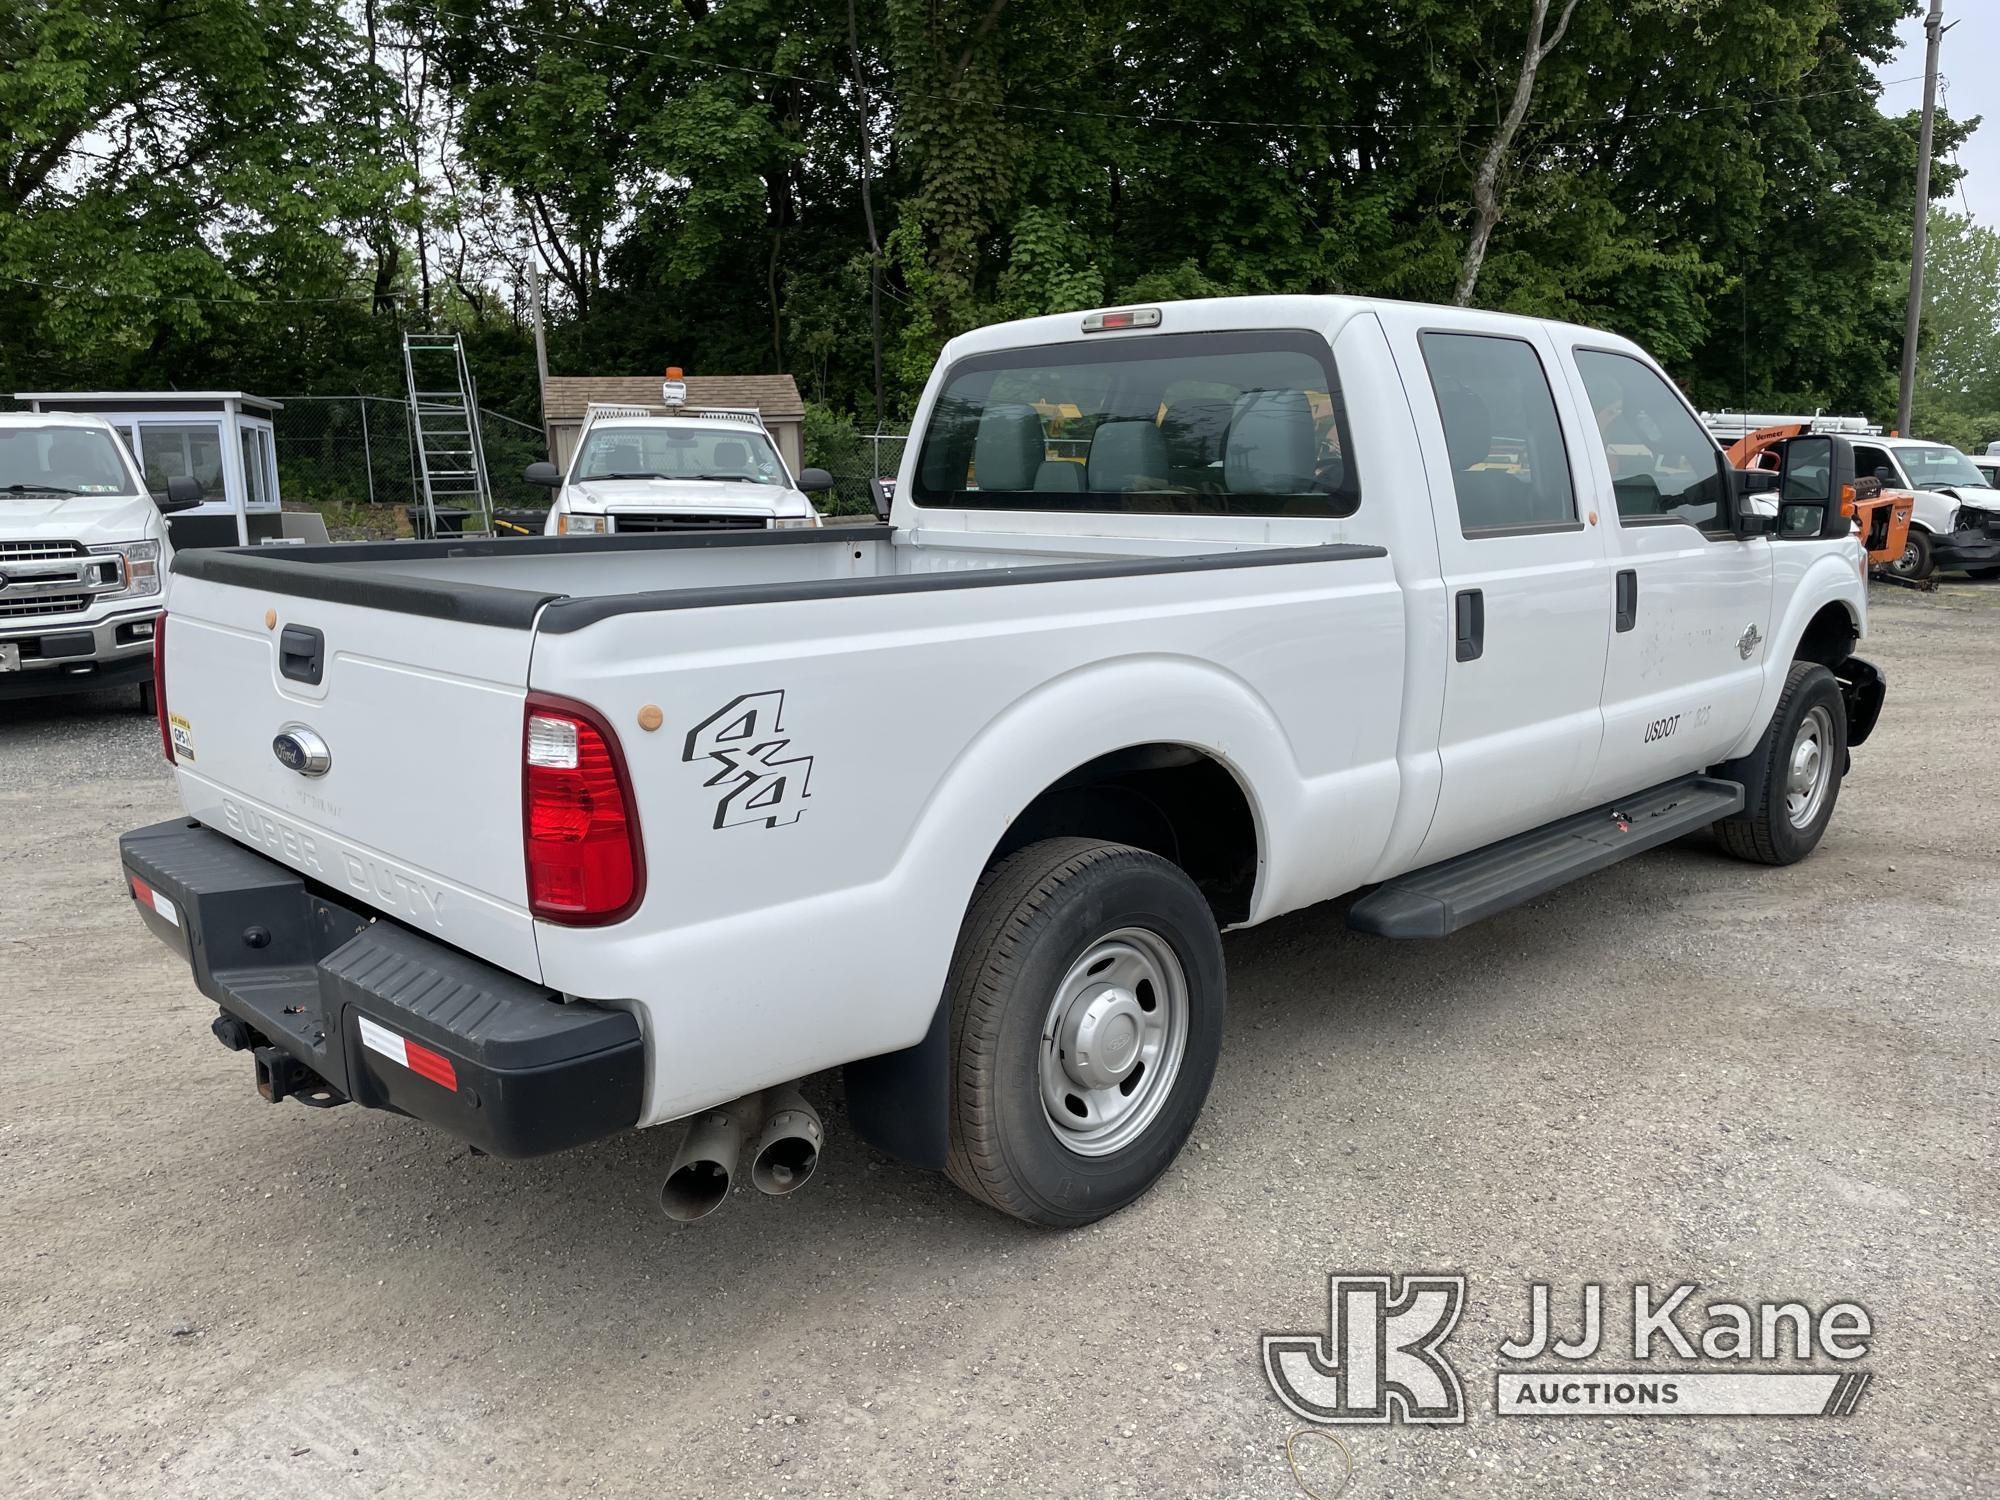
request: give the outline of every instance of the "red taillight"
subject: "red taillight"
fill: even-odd
[[[163,611],[155,620],[152,653],[152,670],[156,716],[158,720],[163,754],[170,765],[176,762],[172,739],[165,682],[165,658],[167,615]]]
[[[539,694],[527,699],[524,733],[523,801],[528,899],[531,913],[539,919],[570,925],[600,925],[622,920],[638,907],[644,888],[643,852],[631,785],[614,732],[595,711],[582,704]]]

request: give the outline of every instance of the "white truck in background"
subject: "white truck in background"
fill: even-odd
[[[1629,340],[1586,328],[1458,308],[1305,296],[1211,300],[1030,319],[953,338],[930,379],[883,526],[210,552],[181,557],[161,655],[160,707],[186,816],[123,837],[123,872],[142,920],[187,958],[224,1044],[251,1052],[263,1096],[396,1109],[503,1156],[559,1149],[630,1127],[694,1121],[662,1191],[677,1218],[710,1212],[742,1172],[771,1193],[805,1181],[821,1146],[819,1122],[790,1084],[844,1066],[848,1117],[862,1137],[1027,1221],[1077,1226],[1130,1203],[1166,1171],[1194,1125],[1217,1065],[1226,988],[1220,933],[1354,891],[1348,924],[1385,938],[1432,938],[1703,827],[1728,854],[1783,866],[1815,848],[1884,697],[1882,676],[1852,652],[1867,623],[1861,552],[1846,514],[1854,451],[1838,434],[1790,439],[1779,475],[1737,474],[1663,372]],[[445,751],[450,775],[417,773],[411,747]]]
[[[156,502],[115,428],[102,417],[54,412],[0,413],[0,700],[130,686],[142,711],[153,712],[152,647],[172,550],[163,515],[201,504],[201,488],[193,478],[172,479],[167,496]]]
[[[590,405],[567,473],[545,461],[528,466],[526,480],[554,491],[545,535],[651,534],[751,527],[782,529],[820,526],[821,519],[809,496],[832,488],[832,477],[822,469],[806,468],[794,479],[757,411]]]

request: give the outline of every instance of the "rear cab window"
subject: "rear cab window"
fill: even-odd
[[[1302,331],[1274,330],[1153,335],[1005,350],[961,359],[947,374],[923,435],[911,497],[918,506],[1006,510],[1270,516],[1347,516],[1360,504],[1351,432],[1330,350],[1322,337]]]

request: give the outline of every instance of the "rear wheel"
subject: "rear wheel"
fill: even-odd
[[[1828,825],[1841,788],[1847,757],[1846,707],[1839,684],[1828,669],[1814,662],[1793,662],[1770,725],[1747,761],[1762,771],[1762,789],[1755,802],[1713,826],[1722,848],[1740,858],[1771,865],[1786,865],[1802,859],[1816,847]]]
[[[1904,554],[1889,566],[1889,572],[1907,581],[1916,582],[1928,579],[1935,570],[1932,541],[1928,533],[1913,527],[1909,531]]]
[[[1984,581],[2000,577],[2000,567],[1985,567],[1968,570],[1968,576],[1974,579]]]
[[[995,865],[981,881],[963,926],[947,984],[953,1040],[949,1176],[968,1193],[1017,1218],[1058,1228],[1087,1224],[1136,1200],[1167,1170],[1192,1129],[1212,1081],[1221,1039],[1226,987],[1219,934],[1208,905],[1183,870],[1134,847],[1062,837],[1030,845]]]

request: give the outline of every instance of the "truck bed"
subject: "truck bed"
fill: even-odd
[[[186,555],[175,570],[185,576],[280,594],[504,628],[568,632],[618,613],[988,586],[1018,582],[1065,582],[1130,575],[1382,555],[1382,548],[1349,545],[1283,546],[1192,540],[1138,545],[1116,539],[995,534],[908,535],[882,525],[804,530],[331,545],[288,549],[210,551]]]

